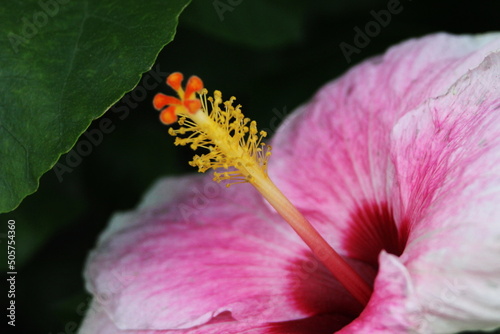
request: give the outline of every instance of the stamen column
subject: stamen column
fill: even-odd
[[[276,210],[295,231],[310,248],[318,260],[322,262],[325,266],[333,275],[353,296],[357,300],[364,306],[368,303],[372,292],[372,289],[366,282],[326,241],[309,222],[272,182],[267,175],[253,176],[250,182]]]

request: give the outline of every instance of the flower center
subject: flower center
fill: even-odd
[[[201,173],[214,168],[214,181],[229,180],[228,186],[235,183],[247,182],[253,185],[295,231],[309,247],[316,257],[363,307],[367,304],[372,292],[370,285],[331,247],[309,222],[283,194],[270,179],[267,174],[267,162],[271,154],[270,147],[261,142],[267,133],[257,130],[256,122],[244,117],[239,106],[233,107],[234,97],[223,103],[224,108],[220,108],[222,97],[220,92],[216,91],[213,98],[207,98],[201,79],[192,76],[188,81],[185,92],[181,86],[183,76],[179,73],[173,73],[167,79],[167,84],[177,92],[178,98],[160,94],[156,95],[153,102],[155,108],[161,110],[160,119],[166,124],[173,124],[179,115],[179,129],[169,128],[169,134],[177,136],[175,145],[190,145],[191,149],[203,148],[209,151],[201,156],[195,155],[190,164],[197,167]],[[200,93],[201,101],[196,97],[196,93]],[[211,105],[211,111],[208,110],[208,101]],[[216,172],[220,169],[226,169],[222,172]]]
[[[402,220],[398,227],[391,208],[386,202],[379,203],[364,201],[351,215],[350,227],[344,237],[344,247],[347,251],[349,257],[363,261],[370,264],[375,268],[378,268],[378,256],[380,251],[384,250],[397,256],[401,255],[406,246],[409,230],[409,226],[407,220]]]

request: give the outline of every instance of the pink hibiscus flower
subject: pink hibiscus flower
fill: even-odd
[[[273,140],[273,153],[268,169],[271,178],[323,236],[363,278],[373,283],[373,294],[364,309],[313,255],[298,236],[249,184],[236,185],[227,189],[203,176],[171,177],[158,182],[135,211],[116,215],[92,252],[85,273],[88,290],[94,295],[94,301],[80,329],[81,334],[134,333],[138,334],[181,333],[198,334],[265,333],[448,333],[470,329],[490,329],[500,325],[500,34],[457,37],[439,33],[393,47],[386,54],[363,63],[321,89],[310,102],[297,110],[282,126]]]

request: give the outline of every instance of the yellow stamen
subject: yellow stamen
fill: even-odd
[[[267,175],[267,162],[271,154],[271,147],[263,143],[262,139],[267,135],[265,131],[258,132],[256,122],[244,117],[240,105],[234,106],[234,97],[222,103],[222,96],[220,91],[214,91],[214,97],[207,97],[207,92],[205,88],[200,92],[201,108],[197,113],[182,116],[179,120],[180,129],[169,128],[169,134],[174,136],[181,135],[187,135],[187,137],[177,137],[174,145],[189,145],[194,150],[201,147],[209,151],[201,155],[195,155],[190,165],[198,168],[199,172],[204,172],[210,169],[217,170],[221,168],[226,169],[235,168],[235,170],[220,172],[214,172],[214,181],[219,182],[225,180],[238,181],[233,183],[228,183],[227,187],[235,183],[248,182],[253,183],[253,179]],[[209,113],[208,103],[210,103],[211,110]]]

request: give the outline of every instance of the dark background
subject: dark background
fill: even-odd
[[[280,120],[300,104],[307,101],[318,88],[368,57],[384,52],[389,46],[410,38],[440,31],[460,34],[481,33],[500,29],[500,2],[491,0],[475,1],[400,1],[401,12],[391,16],[391,21],[356,54],[352,54],[352,62],[348,64],[338,44],[344,42],[354,46],[355,26],[363,29],[373,18],[371,12],[387,9],[388,1],[308,1],[288,1],[244,0],[223,13],[223,21],[211,1],[196,0],[182,15],[175,40],[164,48],[157,61],[164,76],[173,70],[200,76],[209,90],[220,89],[226,97],[236,96],[246,115],[258,121],[260,127],[274,130],[272,119]],[[192,155],[188,150],[174,147],[173,140],[167,133],[167,128],[158,121],[158,113],[151,108],[151,99],[157,91],[168,91],[163,82],[145,98],[136,92],[127,98],[138,106],[126,103],[127,96],[115,105],[115,112],[109,110],[101,119],[109,119],[114,130],[103,134],[101,142],[71,171],[58,176],[51,170],[42,177],[38,192],[26,198],[18,209],[1,219],[16,219],[17,266],[18,270],[16,291],[17,319],[16,333],[74,333],[82,318],[81,314],[90,299],[84,288],[82,272],[87,254],[114,212],[133,209],[148,187],[162,175],[196,172],[186,164]],[[6,231],[2,230],[0,236],[2,254],[6,254]],[[90,130],[99,128],[99,120],[95,120]],[[65,163],[67,156],[62,156],[60,162]],[[124,109],[130,111],[125,118]],[[5,260],[0,265],[5,268]]]

